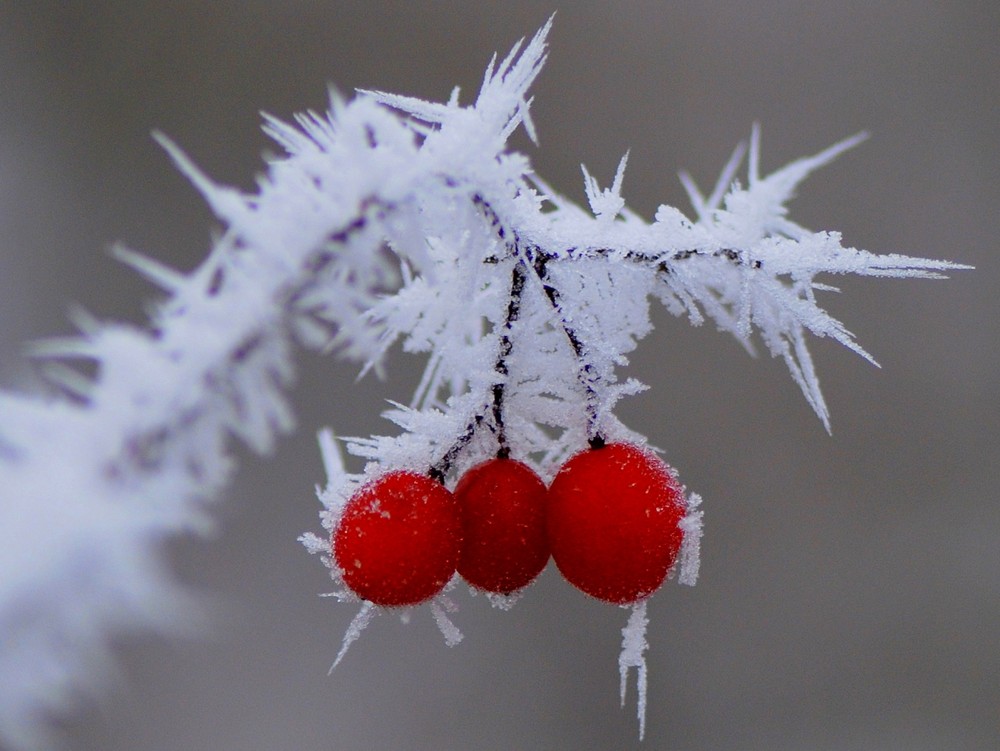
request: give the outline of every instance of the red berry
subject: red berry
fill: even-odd
[[[518,461],[497,458],[476,466],[463,475],[454,492],[461,510],[464,544],[457,571],[474,587],[491,593],[508,594],[526,586],[542,571],[549,557],[545,517],[546,487],[529,467]]]
[[[392,471],[359,489],[348,501],[332,537],[334,557],[347,587],[360,597],[380,606],[407,606],[423,602],[440,592],[454,574],[462,545],[461,523],[457,505],[451,493],[439,483],[426,476],[408,471]]]
[[[644,599],[658,589],[677,556],[684,535],[678,524],[686,513],[683,492],[667,465],[650,452],[629,444],[616,443],[581,452],[570,459],[559,471],[549,489],[547,527],[553,557],[560,571],[570,583],[591,596],[616,604],[628,604]]]

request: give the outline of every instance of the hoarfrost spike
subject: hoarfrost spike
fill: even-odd
[[[446,646],[453,647],[460,643],[464,637],[462,633],[455,625],[448,616],[448,612],[454,612],[455,606],[446,598],[439,596],[431,604],[431,610],[436,624],[445,640]]]
[[[179,272],[154,259],[139,253],[121,244],[114,244],[111,249],[112,256],[121,262],[129,266],[168,293],[173,293],[182,288],[186,280],[186,276]]]
[[[352,644],[357,640],[370,623],[377,611],[376,607],[372,603],[365,601],[352,621],[344,635],[341,647],[327,674],[332,674],[332,673],[344,657]]]
[[[205,175],[183,151],[180,147],[164,134],[154,130],[153,137],[168,154],[182,174],[187,178],[203,197],[218,218],[232,225],[240,224],[242,220],[246,218],[248,213],[245,201],[241,193],[234,189],[218,185]]]
[[[639,737],[641,741],[644,737],[647,700],[647,666],[644,652],[648,649],[646,634],[648,624],[647,609],[647,601],[643,600],[631,606],[632,611],[626,625],[622,630],[623,640],[619,661],[621,706],[624,707],[629,669],[636,668],[637,708],[637,715],[639,723]]]
[[[678,558],[679,573],[678,582],[683,585],[692,586],[696,584],[700,567],[700,543],[703,533],[703,517],[704,513],[700,508],[702,500],[698,494],[690,493],[687,499],[687,507],[685,516],[680,523],[680,527],[683,533],[682,543]]]

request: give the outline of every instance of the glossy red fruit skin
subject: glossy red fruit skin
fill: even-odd
[[[390,472],[363,486],[348,500],[331,538],[335,561],[348,588],[360,597],[377,605],[388,607],[410,606],[426,601],[441,591],[454,575],[462,546],[461,519],[453,495],[439,483],[425,475],[400,470]]]
[[[523,463],[505,458],[496,458],[478,465],[464,474],[454,491],[462,516],[464,543],[457,571],[471,586],[484,591],[499,594],[510,594],[530,584],[544,568],[549,558],[549,549],[546,530],[546,487],[533,470]]]
[[[556,475],[549,489],[547,509],[547,529],[553,558],[560,571],[569,582],[587,594],[610,603],[629,604],[645,599],[660,587],[677,556],[683,537],[679,524],[686,512],[683,491],[666,464],[649,451],[624,443],[612,443],[596,449],[585,450],[568,460]]]

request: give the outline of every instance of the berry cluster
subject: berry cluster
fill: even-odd
[[[686,497],[675,476],[613,413],[619,400],[646,388],[619,373],[640,340],[652,330],[651,299],[695,325],[710,319],[751,351],[755,329],[771,355],[782,358],[813,409],[829,430],[828,413],[806,342],[807,332],[834,339],[870,360],[843,325],[818,306],[815,292],[829,287],[814,281],[820,272],[933,278],[956,265],[896,255],[882,256],[843,247],[836,232],[811,233],[788,219],[785,205],[805,176],[863,139],[858,135],[764,177],[760,173],[759,129],[753,128],[745,187],[735,178],[747,148],[738,146],[709,196],[684,179],[698,220],[664,204],[649,223],[627,208],[621,193],[626,158],[605,190],[583,169],[590,214],[553,192],[533,173],[526,157],[506,149],[507,137],[522,124],[533,139],[527,92],[544,59],[546,25],[524,49],[489,67],[475,104],[462,107],[456,93],[445,105],[370,91],[365,101],[404,113],[407,133],[399,136],[385,110],[353,120],[304,118],[309,168],[297,181],[321,191],[308,207],[357,206],[310,263],[341,287],[297,293],[292,298],[346,355],[376,369],[393,346],[429,358],[409,405],[396,403],[382,415],[402,429],[398,435],[348,438],[347,450],[366,462],[363,478],[346,472],[330,431],[319,436],[329,484],[320,492],[329,538],[302,536],[310,552],[319,553],[342,589],[330,594],[364,601],[346,632],[335,666],[377,612],[426,602],[449,647],[463,638],[448,617],[455,605],[441,592],[459,577],[503,607],[541,572],[551,555],[566,580],[589,596],[631,609],[618,658],[623,702],[628,671],[636,669],[641,739],[646,701],[646,603],[676,565],[680,584],[696,583],[702,518],[696,493]],[[362,171],[350,160],[344,173],[367,175],[361,192],[346,197],[329,191],[341,178],[317,179],[316,167],[342,152],[371,158]],[[282,140],[300,151],[302,136],[282,126]],[[531,457],[545,481],[517,458]],[[386,269],[375,263],[385,249]]]
[[[594,446],[575,455],[561,467],[548,489],[531,467],[502,455],[467,470],[451,493],[437,478],[402,470],[391,471],[360,488],[347,502],[331,537],[333,558],[347,587],[360,598],[383,607],[411,606],[435,597],[457,573],[476,589],[505,596],[527,587],[539,574],[551,555],[563,576],[578,589],[598,599],[621,605],[642,601],[658,590],[678,556],[684,533],[681,524],[686,512],[685,496],[671,469],[651,452],[625,442]]]

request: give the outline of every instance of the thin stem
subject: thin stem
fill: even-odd
[[[494,369],[502,377],[493,387],[493,402],[492,409],[499,445],[498,458],[506,458],[510,453],[503,416],[503,404],[509,371],[507,361],[513,347],[513,340],[511,334],[514,324],[520,316],[520,307],[526,276],[524,260],[517,260],[512,271],[509,300],[507,313],[500,342],[500,352]]]
[[[588,441],[592,447],[597,448],[604,445],[604,439],[598,428],[598,396],[593,384],[594,378],[592,364],[586,360],[584,346],[574,328],[569,324],[561,306],[559,289],[549,281],[547,264],[553,257],[536,250],[533,266],[536,276],[542,284],[544,292],[557,315],[561,326],[570,344],[579,365],[578,372],[578,380],[585,394],[588,429]]]
[[[499,446],[497,453],[497,458],[507,458],[510,454],[503,414],[504,399],[509,371],[507,360],[513,348],[512,328],[520,316],[521,300],[526,279],[525,261],[519,259],[515,263],[511,273],[511,282],[506,317],[500,328],[502,332],[499,341],[498,353],[494,369],[501,377],[491,388],[492,402],[489,410],[492,415],[494,428]],[[448,473],[456,457],[473,438],[485,419],[487,412],[485,408],[475,414],[461,435],[438,462],[430,468],[427,475],[443,484]],[[497,262],[492,259],[487,259],[491,262]]]

